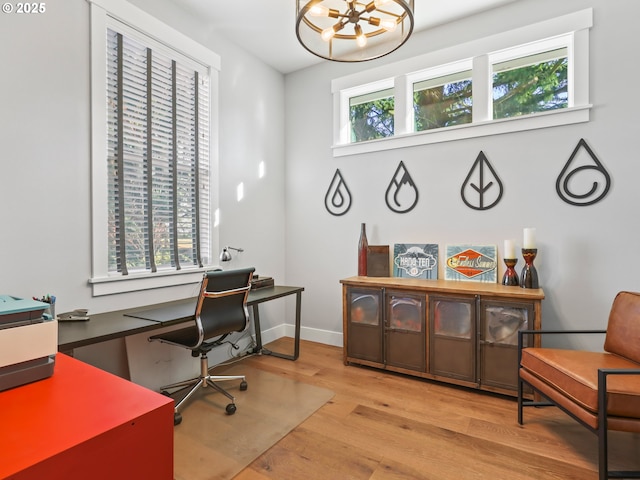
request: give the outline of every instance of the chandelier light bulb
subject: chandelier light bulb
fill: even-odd
[[[333,38],[337,32],[343,29],[345,24],[340,22],[322,31],[321,36],[322,40],[326,41],[327,42]]]
[[[379,8],[391,2],[391,0],[374,0],[375,7],[378,8]]]
[[[389,32],[394,32],[398,24],[394,20],[390,19],[382,19],[375,17],[370,17],[368,20],[369,24],[376,26],[379,26],[385,30]]]
[[[389,19],[384,19],[380,21],[380,27],[381,27],[387,31],[392,32],[396,30],[397,24],[395,20]]]
[[[335,31],[334,27],[331,27],[324,29],[321,34],[321,38],[326,42],[327,42],[333,38],[336,32]]]
[[[369,13],[376,9],[376,6],[375,1],[372,1],[368,4],[367,4],[364,11],[368,13]]]
[[[358,46],[362,48],[362,47],[366,46],[367,40],[366,36],[364,34],[360,25],[356,24],[354,28],[355,33],[356,37],[356,42]]]
[[[329,14],[329,8],[325,6],[321,5],[314,5],[314,6],[310,8],[309,13],[310,15],[319,17],[324,16],[322,17],[327,17]]]
[[[332,9],[322,5],[315,5],[309,9],[309,13],[311,16],[320,17],[325,17],[338,18],[340,13],[338,10]]]

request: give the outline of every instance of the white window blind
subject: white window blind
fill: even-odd
[[[163,49],[153,48],[140,39],[108,28],[107,33],[107,138],[108,194],[108,272],[121,274],[178,270],[187,267],[201,267],[210,263],[210,119],[209,78],[205,70],[200,70]]]

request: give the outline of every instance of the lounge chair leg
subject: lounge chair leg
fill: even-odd
[[[523,381],[519,376],[518,378],[517,400],[518,406],[518,424],[521,425],[523,424]]]

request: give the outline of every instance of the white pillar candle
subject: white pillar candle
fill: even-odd
[[[534,228],[525,228],[524,231],[524,235],[523,248],[526,249],[533,249],[537,248],[536,246],[535,237],[535,233],[536,229]]]
[[[504,243],[504,258],[507,259],[514,259],[518,257],[516,257],[515,248],[515,244],[513,240],[505,240]]]

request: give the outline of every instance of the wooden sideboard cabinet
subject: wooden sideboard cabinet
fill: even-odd
[[[509,395],[517,395],[517,350],[518,330],[541,329],[541,303],[544,298],[543,289],[527,289],[490,283],[359,276],[341,280],[343,297],[344,364],[359,364]],[[539,347],[539,336],[524,339]]]

